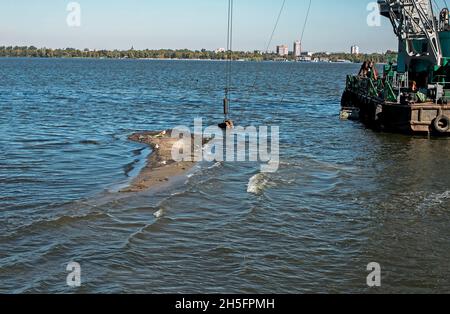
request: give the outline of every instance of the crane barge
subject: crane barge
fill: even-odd
[[[381,15],[388,18],[392,24],[394,32],[398,39],[398,57],[396,65],[392,62],[384,66],[383,75],[379,77],[360,75],[347,75],[346,87],[342,97],[341,119],[358,119],[368,126],[376,129],[413,134],[420,133],[450,135],[450,12],[448,8],[443,8],[438,17],[435,15],[431,0],[378,0]]]

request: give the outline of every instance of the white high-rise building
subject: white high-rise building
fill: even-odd
[[[286,45],[279,45],[281,46],[277,46],[277,54],[281,57],[288,56],[289,54],[289,47]]]
[[[360,52],[360,48],[358,46],[354,45],[352,46],[351,47],[351,54],[354,55],[358,55]]]
[[[297,40],[297,41],[294,42],[294,47],[293,51],[294,53],[294,57],[300,57],[301,55],[301,42]]]

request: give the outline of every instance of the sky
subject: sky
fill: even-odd
[[[69,27],[66,20],[68,16],[67,6],[72,0],[0,0],[0,46],[30,46],[54,48],[127,49],[133,47],[137,49],[203,49],[212,50],[226,46],[227,14],[228,0],[78,0],[81,10],[80,27]],[[303,40],[303,51],[349,52],[351,45],[357,44],[363,52],[381,52],[389,49],[396,50],[398,45],[390,23],[386,18],[381,18],[381,25],[377,27],[368,27],[367,18],[370,13],[367,9],[368,4],[375,0],[312,0],[311,12]],[[234,50],[265,50],[283,0],[235,0],[234,19]],[[291,46],[301,35],[309,0],[286,0],[286,5],[272,43],[270,49],[274,51],[277,44],[287,44]]]

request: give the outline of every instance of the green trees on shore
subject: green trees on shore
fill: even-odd
[[[12,46],[6,47],[0,47],[0,57],[28,57],[51,58],[97,58],[120,59],[189,59],[212,60],[225,60],[228,55],[224,52],[217,53],[213,51],[201,50],[192,51],[187,49],[177,50],[166,49],[152,50],[91,50],[87,49],[81,50],[72,48],[60,49],[38,48],[33,46],[13,47]],[[330,54],[322,53],[318,53],[314,54],[313,58],[318,58],[322,60],[336,61],[339,60],[348,60],[354,62],[361,62],[368,59],[372,60],[378,63],[387,62],[396,58],[396,52],[388,52],[383,54],[357,55],[352,55],[344,53],[334,53]],[[256,52],[233,52],[233,59],[237,60],[264,61],[279,59],[275,53],[263,53],[255,51]]]
[[[397,53],[392,51],[388,51],[384,53],[361,54],[355,55],[344,53],[334,53],[330,54],[322,53],[318,53],[314,54],[314,58],[321,58],[319,59],[327,58],[331,61],[343,60],[347,60],[356,63],[361,63],[368,60],[374,61],[376,63],[386,63],[391,61],[396,62],[397,58]]]

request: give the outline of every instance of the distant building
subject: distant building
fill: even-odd
[[[295,41],[294,44],[293,53],[294,57],[300,57],[301,55],[301,42],[299,41]]]
[[[301,56],[306,57],[312,57],[314,54],[312,52],[308,52],[306,50],[305,52],[301,52]]]
[[[351,47],[351,54],[354,55],[359,55],[360,51],[360,48],[358,46],[354,45],[352,46]]]
[[[215,50],[216,55],[218,53],[223,53],[227,50],[224,48],[219,48]]]
[[[278,56],[283,57],[288,56],[289,54],[289,47],[286,45],[280,45],[279,47],[278,45],[276,51]]]

